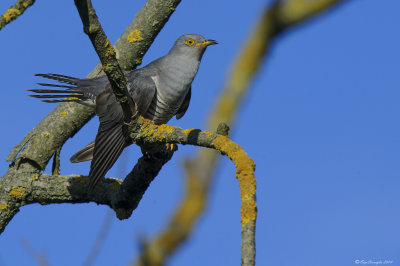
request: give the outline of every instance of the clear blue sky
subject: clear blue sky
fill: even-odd
[[[259,216],[257,223],[257,265],[312,266],[355,265],[354,260],[392,260],[394,265],[400,265],[400,163],[400,128],[399,123],[400,71],[400,1],[355,0],[281,36],[274,44],[271,53],[251,87],[231,135],[256,161],[257,193]],[[81,23],[72,1],[41,0],[36,2],[23,16],[0,31],[1,85],[3,95],[0,109],[1,129],[0,169],[3,176],[8,166],[4,159],[8,153],[54,106],[27,97],[27,89],[37,88],[36,82],[41,81],[32,74],[50,72],[83,77],[97,64],[98,59],[87,37],[82,31]],[[203,122],[227,75],[229,66],[268,1],[205,1],[183,1],[156,40],[144,59],[144,64],[166,53],[180,34],[196,32],[221,43],[207,50],[194,84],[191,104],[184,118],[170,123],[185,128],[203,128]],[[37,205],[23,206],[0,237],[0,265],[35,265],[34,261],[22,246],[19,239],[28,239],[34,248],[46,254],[51,265],[81,265],[109,208],[92,204],[66,204],[43,206]],[[231,162],[223,157],[210,197],[209,205],[191,238],[169,261],[169,265],[240,265],[239,191]],[[138,208],[130,219],[121,222],[114,217],[112,227],[95,265],[127,265],[139,252],[138,239],[154,235],[161,230],[182,195],[182,162],[196,149],[181,146],[171,162],[166,165],[146,193]],[[108,36],[114,43],[145,1],[93,1]],[[62,151],[62,174],[88,174],[89,164],[70,165],[67,158],[94,138],[98,121],[94,118],[87,126],[65,145]],[[109,172],[109,176],[124,176],[139,156],[138,148],[131,146],[124,154],[124,158]],[[0,3],[0,13],[4,12],[14,1],[4,0]]]

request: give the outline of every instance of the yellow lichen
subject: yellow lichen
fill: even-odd
[[[112,63],[108,63],[102,67],[105,68],[109,70],[112,70],[114,66]]]
[[[77,97],[67,97],[64,99],[71,100],[81,100]]]
[[[32,141],[32,143],[36,145],[40,145],[41,143],[41,141],[37,138],[39,137],[35,136]]]
[[[207,132],[202,132],[209,138],[210,138],[215,135],[211,132],[205,131]]]
[[[227,155],[230,159],[234,159],[232,157],[233,150],[233,146],[229,147],[229,145],[227,148],[227,144],[231,142],[229,138],[225,136],[220,135],[214,139],[212,143],[218,151],[222,152]]]
[[[31,182],[39,180],[39,174],[37,174],[30,179]]]
[[[142,63],[142,59],[140,58],[136,60],[136,64],[139,65]]]
[[[67,114],[67,112],[65,111],[63,111],[59,113],[59,116],[65,118]]]
[[[139,118],[141,126],[140,131],[140,135],[145,138],[148,138],[153,140],[162,141],[166,141],[166,139],[167,135],[173,133],[174,127],[168,126],[164,124],[159,126],[157,126],[149,120],[141,117]]]
[[[188,135],[194,131],[198,129],[193,128],[189,128],[189,129],[182,130],[183,133],[187,135]]]
[[[5,210],[7,207],[7,203],[0,203],[0,210]]]
[[[24,188],[22,187],[16,187],[14,185],[9,193],[9,195],[15,198],[20,199],[24,196],[25,192]]]
[[[107,37],[106,42],[104,46],[106,48],[110,47],[111,45],[111,44],[108,38]]]
[[[42,132],[41,135],[42,137],[46,137],[45,138],[50,136],[52,134],[50,132],[44,131],[46,132]]]
[[[65,181],[65,177],[61,177],[59,176],[55,179],[60,182],[64,182]]]
[[[110,39],[106,39],[105,47],[106,49],[106,56],[115,56],[115,50],[111,44],[112,43],[108,40]]]
[[[137,42],[143,40],[143,38],[141,36],[141,32],[137,29],[136,29],[132,31],[127,37],[128,42],[132,43]]]
[[[7,23],[19,16],[21,13],[20,11],[16,9],[11,8],[9,9],[5,12],[3,16],[6,22]]]
[[[253,160],[249,158],[243,149],[239,146],[231,141],[228,137],[224,136],[218,136],[212,143],[216,149],[225,154],[234,162],[236,169],[236,177],[239,182],[241,203],[241,223],[243,227],[250,222],[255,221],[257,214],[257,207],[255,199],[256,189],[256,180],[254,176],[255,165]]]
[[[120,186],[122,184],[122,180],[116,179],[117,178],[113,178],[111,179],[115,182],[111,182],[110,185],[110,196],[114,194]]]

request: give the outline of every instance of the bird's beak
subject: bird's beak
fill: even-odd
[[[203,41],[205,42],[198,43],[195,45],[196,47],[199,46],[203,46],[208,47],[206,46],[218,44],[218,42],[214,40],[210,40],[210,39],[208,40]]]

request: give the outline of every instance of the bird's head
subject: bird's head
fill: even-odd
[[[202,36],[197,34],[186,34],[181,36],[176,40],[175,45],[171,48],[170,53],[171,54],[176,53],[180,55],[192,57],[198,59],[196,60],[201,60],[201,58],[204,52],[209,45],[219,44],[216,40],[206,39]]]

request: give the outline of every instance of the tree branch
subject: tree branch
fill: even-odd
[[[82,264],[84,266],[90,266],[94,265],[94,263],[99,254],[100,254],[101,248],[105,241],[105,239],[111,227],[113,219],[113,215],[112,211],[108,210],[107,211],[104,218],[103,219],[101,226],[98,233],[88,254],[86,258]]]
[[[89,37],[96,52],[99,57],[103,67],[103,70],[107,76],[116,99],[119,101],[124,112],[125,122],[129,122],[134,114],[136,109],[131,97],[129,95],[127,87],[127,79],[124,75],[120,66],[116,58],[116,53],[114,49],[101,26],[91,2],[91,0],[75,0],[75,4],[77,8],[84,27],[84,31]]]
[[[0,30],[4,28],[7,24],[14,20],[24,13],[26,9],[32,5],[35,1],[36,0],[18,0],[14,5],[10,6],[8,10],[1,16],[0,17]]]
[[[58,203],[74,203],[93,202],[110,206],[121,220],[128,218],[136,207],[151,181],[157,175],[163,164],[171,158],[172,153],[167,153],[157,158],[140,158],[138,163],[121,185],[121,180],[109,178],[96,188],[96,192],[89,196],[86,192],[88,178],[80,176],[52,176],[13,168],[7,172],[6,176],[0,179],[0,232],[2,232],[8,222],[18,211],[21,206],[33,203],[47,204]],[[243,228],[254,227],[256,216],[255,189],[256,183],[254,176],[255,165],[240,146],[233,142],[226,136],[208,132],[203,132],[197,129],[188,129],[184,130],[178,127],[164,125],[158,126],[140,116],[134,128],[130,128],[131,137],[134,142],[145,145],[154,144],[175,143],[192,145],[215,149],[222,154],[227,156],[235,164],[237,177],[241,190],[241,220]],[[153,167],[146,167],[145,176],[139,168],[147,164]],[[252,232],[245,232],[244,237],[251,237]]]
[[[35,250],[35,249],[27,238],[23,237],[20,239],[21,244],[23,247],[31,257],[35,260],[37,265],[42,266],[49,266],[48,260],[46,254],[42,252]]]

